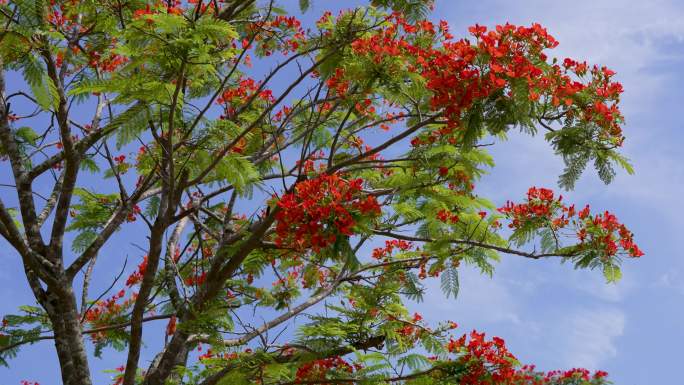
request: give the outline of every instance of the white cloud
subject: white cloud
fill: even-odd
[[[500,277],[496,276],[492,279],[471,268],[460,268],[460,292],[457,299],[447,299],[440,289],[438,280],[428,280],[427,285],[427,294],[424,303],[419,304],[416,309],[431,320],[442,321],[448,319],[458,322],[476,325],[496,323],[517,324],[521,322],[518,312],[519,303],[514,295],[515,291],[510,288]]]
[[[511,349],[523,359],[539,363],[544,370],[583,367],[593,370],[604,367],[605,362],[618,354],[617,341],[625,332],[626,316],[622,309],[606,304],[622,302],[626,289],[615,285],[605,285],[598,274],[591,277],[580,273],[577,278],[565,277],[566,283],[556,281],[553,277],[527,276],[518,272],[514,281],[508,277],[513,271],[501,272],[491,279],[472,269],[462,269],[461,280],[461,292],[457,300],[446,299],[440,292],[435,281],[428,281],[429,289],[425,302],[413,307],[431,322],[453,320],[464,326],[462,330],[466,331],[473,327],[490,335],[498,335],[509,341]],[[561,287],[566,287],[577,293],[565,298]],[[580,293],[589,294],[585,297],[576,295]],[[545,291],[549,295],[540,295]]]
[[[653,285],[653,286],[667,289],[669,291],[674,291],[680,295],[684,295],[684,277],[680,270],[671,270],[662,274],[658,279]]]
[[[559,355],[562,359],[562,364],[567,367],[584,367],[590,369],[599,369],[604,362],[617,355],[616,339],[623,335],[625,327],[625,315],[620,309],[612,309],[598,308],[579,311],[560,323],[558,332],[562,334],[561,341],[557,348]]]
[[[571,289],[588,296],[593,300],[600,302],[619,303],[623,301],[636,285],[633,275],[628,271],[623,271],[622,279],[616,283],[607,283],[604,277],[598,269],[591,271],[576,271],[567,277],[567,283]]]

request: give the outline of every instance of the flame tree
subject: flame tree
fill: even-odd
[[[0,204],[0,233],[21,260],[37,306],[23,306],[19,314],[5,316],[0,331],[0,359],[8,366],[22,345],[52,340],[64,384],[92,384],[88,356],[113,347],[126,359],[113,371],[115,384],[429,384],[604,384],[607,373],[578,370],[543,373],[518,362],[501,339],[478,333],[457,334],[453,320],[432,326],[404,306],[405,299],[421,299],[425,280],[439,277],[447,297],[457,293],[459,266],[474,265],[489,275],[500,255],[527,259],[556,258],[583,268],[599,268],[610,282],[619,279],[621,258],[642,256],[629,230],[611,214],[567,203],[550,189],[533,187],[520,200],[497,207],[477,194],[475,184],[493,163],[485,144],[502,141],[511,129],[543,136],[567,165],[558,183],[568,190],[588,164],[594,165],[601,179],[609,183],[617,166],[632,170],[617,151],[624,141],[618,103],[622,88],[610,69],[571,59],[550,59],[546,54],[559,44],[542,26],[472,26],[461,40],[452,35],[446,22],[429,22],[430,1],[371,1],[369,6],[316,16],[306,25],[273,2],[219,0],[203,1],[21,0],[1,2],[0,143],[3,175],[13,187]],[[138,265],[124,282],[123,272],[103,293],[90,293],[89,283],[112,278],[93,275],[98,259],[125,265],[112,240],[119,231],[143,237]],[[165,336],[165,343],[148,366],[140,361],[144,328]],[[281,334],[283,326],[295,324],[297,332]],[[299,1],[303,12],[310,2]]]

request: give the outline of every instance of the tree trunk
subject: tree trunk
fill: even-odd
[[[48,305],[46,309],[54,330],[55,340],[55,346],[59,360],[63,385],[92,385],[87,355],[85,348],[75,296],[68,282],[58,294],[51,290],[48,291]]]

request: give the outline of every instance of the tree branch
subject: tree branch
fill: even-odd
[[[0,354],[20,346],[27,344],[33,344],[33,343],[45,340],[51,340],[55,339],[55,335],[48,335],[46,336],[41,336],[36,338],[25,340],[20,341],[0,348]],[[84,334],[92,334],[107,331],[113,330],[120,329],[130,326],[131,322],[128,322],[111,325],[108,325],[90,329],[87,329],[82,332]],[[159,315],[146,317],[142,320],[145,322],[172,318],[173,314],[168,314],[166,315]]]
[[[516,255],[532,259],[538,259],[552,257],[571,257],[576,254],[544,253],[540,254],[530,253],[508,248],[470,240],[464,240],[446,239],[444,240],[438,240],[456,244],[460,244],[484,248],[501,252],[507,254]],[[407,241],[430,243],[438,241],[436,239],[412,236],[405,235],[394,233],[387,231],[382,231],[374,230],[374,234]]]

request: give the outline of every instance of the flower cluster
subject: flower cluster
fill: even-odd
[[[524,98],[553,110],[555,114],[583,123],[591,123],[600,128],[597,139],[619,146],[623,140],[620,127],[622,116],[617,106],[622,89],[620,84],[611,80],[615,72],[594,66],[590,71],[586,65],[567,58],[563,64],[548,63],[543,50],[557,47],[558,43],[539,23],[529,26],[499,25],[493,30],[477,25],[468,29],[476,42],[465,39],[454,41],[444,21],[438,27],[427,21],[418,21],[414,25],[395,13],[388,27],[354,41],[351,46],[356,55],[367,58],[369,62],[388,68],[388,72],[406,71],[420,74],[425,80],[427,89],[431,91],[430,107],[435,111],[441,111],[448,120],[448,127],[443,127],[434,135],[414,140],[413,145],[434,141],[441,136],[447,136],[460,126],[462,114],[476,103],[496,94],[498,98],[512,102]],[[328,86],[339,94],[346,92],[350,81],[341,68],[328,80]],[[442,39],[441,45],[434,45],[434,39]]]
[[[345,79],[345,72],[343,68],[337,68],[332,76],[327,79],[326,84],[329,89],[334,91],[337,95],[345,95],[349,88],[349,84],[350,84],[349,80]]]
[[[338,356],[334,356],[305,363],[298,368],[295,377],[297,381],[325,379],[327,374],[334,372],[340,372],[353,373],[354,367]]]
[[[107,45],[102,45],[94,46],[88,42],[80,45],[69,43],[68,45],[57,50],[54,58],[56,67],[61,68],[66,62],[72,61],[79,56],[85,60],[81,63],[88,67],[101,73],[113,73],[131,60],[127,57],[117,53],[118,42],[116,38],[112,38]],[[84,32],[86,30],[75,22],[77,14],[72,15],[67,18],[58,11],[55,11],[48,15],[48,21],[53,24],[55,28],[65,30],[72,30],[77,29]],[[67,70],[67,74],[71,74],[84,66],[79,63],[75,68]]]
[[[78,2],[74,0],[63,1],[49,0],[49,11],[46,15],[46,21],[56,30],[60,30],[64,31],[69,30],[77,30],[81,33],[87,29],[78,22],[78,12],[74,12],[75,6]]]
[[[450,340],[447,346],[448,351],[454,353],[461,353],[459,360],[467,365],[468,369],[462,378],[461,383],[469,385],[485,384],[489,382],[499,384],[510,383],[506,381],[514,376],[516,371],[513,363],[515,358],[507,349],[504,342],[501,338],[495,337],[491,340],[486,340],[484,333],[478,333],[474,331],[470,332],[470,340],[466,343],[466,334],[457,340]]]
[[[449,223],[454,224],[458,222],[459,220],[458,214],[454,213],[449,210],[443,209],[441,209],[437,214],[436,216],[438,220],[444,223]]]
[[[285,193],[277,203],[280,209],[276,218],[276,244],[295,248],[300,250],[312,248],[315,252],[334,243],[339,235],[348,236],[353,234],[355,225],[360,218],[372,218],[377,216],[382,212],[375,196],[362,194],[362,179],[345,179],[339,174],[324,174],[314,178],[298,183],[292,192]]]
[[[595,385],[606,384],[605,378],[608,374],[603,371],[597,371],[592,374],[586,369],[573,369],[566,371],[553,371],[546,373],[535,371],[533,366],[527,366],[517,367],[517,360],[513,354],[509,352],[503,339],[494,336],[491,340],[485,339],[485,334],[474,331],[468,336],[464,335],[457,340],[451,339],[447,345],[448,351],[458,355],[458,360],[465,365],[467,369],[458,383],[466,385],[516,385],[523,384],[546,385],[566,385],[577,384],[578,380],[587,385]]]
[[[562,203],[562,195],[556,198],[552,190],[543,188],[532,187],[528,190],[526,202],[518,204],[509,201],[498,210],[511,220],[509,227],[516,231],[527,231],[548,227],[555,231],[567,228],[571,228],[580,242],[580,250],[594,250],[599,253],[602,259],[607,259],[620,253],[633,257],[641,257],[643,253],[634,241],[632,233],[627,229],[625,225],[620,223],[614,215],[607,211],[602,214],[592,214],[588,205],[578,212],[573,205],[568,206]]]
[[[186,286],[201,285],[205,282],[207,273],[205,272],[207,271],[198,272],[193,269],[193,272],[189,275],[183,280]]]
[[[296,52],[300,46],[306,41],[306,37],[305,32],[301,25],[301,23],[296,17],[292,16],[277,15],[270,20],[264,21],[260,21],[250,24],[247,29],[249,32],[254,34],[254,40],[260,43],[258,47],[259,53],[265,56],[270,56],[274,51],[279,50],[285,55],[291,52]]]
[[[424,318],[419,313],[415,313],[410,321],[404,321],[397,319],[391,316],[387,318],[390,320],[395,320],[401,322],[402,326],[395,330],[398,334],[408,339],[416,339],[420,338],[423,333],[427,331],[427,332],[431,331],[429,329],[425,328],[419,324]]]
[[[372,258],[380,260],[386,260],[396,248],[402,251],[407,251],[413,248],[413,243],[402,240],[393,239],[385,241],[385,247],[381,247],[373,249],[372,254]]]
[[[114,323],[114,321],[123,316],[131,307],[137,299],[137,294],[133,293],[130,297],[121,302],[117,302],[125,296],[125,290],[121,290],[106,300],[101,300],[95,303],[93,307],[89,308],[86,312],[84,318],[85,322],[95,325],[108,325]],[[96,342],[107,337],[107,331],[102,331],[100,332],[90,334],[91,339]]]
[[[118,367],[113,370],[118,374],[115,375],[113,379],[114,381],[112,385],[122,385],[124,379],[123,374],[125,370],[125,366],[122,365]]]
[[[154,24],[154,19],[149,16],[153,15],[163,13],[178,15],[182,15],[185,10],[181,7],[182,3],[178,0],[171,0],[162,5],[161,3],[157,3],[156,5],[150,6],[150,4],[146,4],[145,8],[138,9],[134,11],[133,16],[134,19],[143,19],[146,23],[150,24]]]
[[[237,352],[223,353],[219,353],[215,352],[210,348],[203,354],[197,357],[201,361],[209,359],[233,360],[237,360],[239,358],[239,354]],[[244,353],[250,354],[253,350],[249,349],[245,349]],[[197,350],[202,352],[202,347],[200,343]]]
[[[114,53],[115,43],[113,42],[111,46],[107,48],[104,52],[110,52],[104,56],[94,49],[86,53],[89,59],[88,64],[91,68],[96,69],[102,72],[106,72],[110,73],[114,72],[122,66],[130,61],[127,57]]]
[[[250,78],[243,78],[238,81],[235,87],[229,88],[225,90],[219,98],[217,98],[217,104],[224,104],[233,102],[243,102],[246,97],[258,89],[259,85],[254,79]]]
[[[500,212],[507,215],[511,220],[509,227],[513,229],[518,229],[530,224],[537,226],[546,224],[549,220],[554,224],[558,225],[567,223],[566,217],[553,218],[553,215],[560,209],[565,208],[561,202],[563,196],[560,196],[556,199],[552,190],[544,188],[531,187],[527,193],[527,199],[525,203],[518,204],[508,201],[505,206],[498,208]],[[565,211],[570,216],[574,215],[574,205]]]
[[[251,78],[240,78],[235,85],[227,88],[217,99],[216,103],[224,106],[225,112],[222,118],[231,117],[236,113],[237,107],[244,104],[255,96],[254,94],[260,87],[262,85]],[[268,103],[273,103],[274,100],[271,89],[263,89],[256,96],[258,99]]]
[[[633,235],[623,224],[619,223],[616,217],[606,210],[603,214],[589,215],[584,220],[583,225],[577,233],[577,235],[582,242],[592,248],[602,250],[608,256],[616,255],[621,250],[625,251],[629,257],[640,257],[644,254],[633,240]]]
[[[136,221],[136,216],[141,214],[142,212],[139,206],[137,205],[133,205],[130,212],[127,214],[127,218],[125,219],[129,222],[133,222]]]
[[[137,270],[132,273],[127,279],[126,284],[127,287],[131,287],[137,284],[142,281],[144,275],[147,267],[148,260],[148,256],[145,255],[142,262],[138,265]]]

